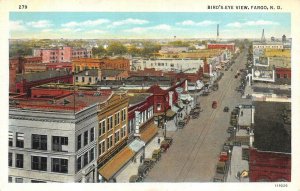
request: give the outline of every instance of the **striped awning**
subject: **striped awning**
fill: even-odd
[[[106,180],[110,180],[128,161],[133,157],[135,153],[128,147],[126,147],[117,154],[109,161],[102,167],[98,170],[99,174],[103,176]]]

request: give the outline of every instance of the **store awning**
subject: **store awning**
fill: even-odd
[[[170,118],[171,118],[175,116],[176,114],[176,112],[175,112],[170,109],[168,111],[167,109],[166,116]]]
[[[145,142],[141,140],[137,139],[136,139],[129,144],[129,148],[135,152],[137,152],[142,148],[145,146]]]
[[[144,131],[142,131],[140,136],[142,141],[146,142],[145,143],[149,142],[157,133],[158,131],[157,124],[156,126],[153,122],[151,125],[147,127]]]
[[[102,167],[100,168],[98,172],[107,180],[110,180],[113,176],[115,174],[133,157],[135,153],[128,147],[126,147],[117,154],[109,161]]]

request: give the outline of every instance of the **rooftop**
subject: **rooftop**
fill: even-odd
[[[290,124],[291,116],[291,103],[283,102],[254,102],[255,109],[254,134],[254,145],[258,150],[267,151],[280,152],[291,153],[291,122]]]
[[[17,100],[10,100],[10,107],[13,108],[27,109],[36,110],[40,110],[60,112],[71,112],[83,110],[83,109],[91,106],[97,103],[101,103],[108,99],[110,95],[101,95],[100,93],[96,92],[91,92],[87,93],[83,92],[76,92],[75,94],[71,93],[67,96],[60,98],[61,99],[46,100],[32,99],[34,98],[29,99]]]
[[[137,94],[128,94],[129,98],[129,105],[132,106],[130,105],[135,105],[144,101],[148,98],[147,97],[151,96],[153,94],[145,93],[139,93]]]
[[[123,72],[125,71],[123,70],[109,69],[102,69],[101,72],[103,77],[113,77],[118,75]]]
[[[68,75],[71,75],[71,73],[67,71],[63,71],[49,70],[50,71],[37,72],[33,73],[21,74],[17,74],[16,77],[16,82],[19,82],[23,80],[24,79],[28,82],[42,80],[56,77]]]
[[[255,92],[266,93],[270,94],[283,95],[291,96],[291,90],[285,89],[274,88],[273,90],[273,88],[261,87],[253,87],[253,91]]]
[[[88,70],[82,71],[76,74],[76,76],[92,76],[97,77],[98,75],[98,69],[92,69]]]

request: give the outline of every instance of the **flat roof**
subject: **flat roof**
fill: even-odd
[[[288,116],[291,116],[291,103],[285,102],[254,102],[255,109],[254,134],[254,145],[258,150],[278,152],[291,153],[291,124],[284,123],[283,117],[284,113]]]
[[[56,77],[68,75],[71,75],[71,73],[67,71],[63,71],[59,70],[59,71],[54,70],[50,70],[48,71],[38,72],[22,74],[17,74],[16,77],[16,82],[20,82],[23,78],[24,79],[28,82],[42,80]]]
[[[132,106],[130,105],[135,105],[144,101],[148,98],[147,97],[151,96],[153,94],[147,93],[137,93],[135,94],[128,94],[129,98],[129,105]]]
[[[249,126],[250,128],[251,124],[252,113],[252,108],[241,108],[239,112],[238,124],[241,126]]]

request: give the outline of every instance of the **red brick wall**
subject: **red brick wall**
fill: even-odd
[[[280,78],[284,78],[285,73],[286,74],[288,79],[291,79],[291,69],[289,68],[277,68],[275,69],[276,77],[279,75],[280,75]]]
[[[10,63],[9,66],[9,92],[16,92],[16,64],[12,63]]]
[[[249,158],[249,177],[251,182],[265,181],[269,181],[273,182],[281,180],[291,181],[291,156],[292,155],[288,154],[269,152],[258,151],[255,149],[250,149]]]
[[[226,44],[208,44],[207,47],[209,49],[227,49],[233,51],[234,51],[235,47],[234,45]]]

